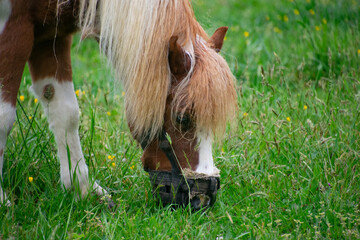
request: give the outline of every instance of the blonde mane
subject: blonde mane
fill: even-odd
[[[197,123],[203,131],[215,131],[215,127],[220,125],[224,128],[226,121],[235,109],[234,105],[236,97],[233,87],[233,77],[225,61],[205,44],[200,43],[197,38],[207,39],[208,37],[195,18],[189,0],[148,0],[144,1],[124,0],[80,0],[80,25],[85,35],[90,28],[99,30],[99,39],[101,50],[106,54],[113,66],[117,78],[122,81],[126,92],[125,103],[128,122],[135,137],[149,134],[151,138],[155,137],[163,125],[166,101],[171,83],[171,74],[168,62],[168,51],[169,41],[172,36],[179,36],[178,43],[189,53],[192,60],[192,68],[175,98],[174,103],[185,100],[189,103],[193,101],[197,119]]]

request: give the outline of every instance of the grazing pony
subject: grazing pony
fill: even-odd
[[[0,4],[7,7],[2,15],[5,24],[0,24],[0,173],[2,173],[4,151],[8,134],[13,124],[16,112],[15,106],[24,66],[28,62],[32,78],[32,91],[41,102],[57,144],[60,164],[61,181],[66,189],[78,186],[82,196],[93,191],[100,196],[107,192],[94,182],[89,181],[88,170],[81,147],[78,131],[79,109],[73,86],[70,52],[73,34],[80,29],[83,38],[92,37],[98,41],[102,52],[107,56],[114,70],[116,78],[122,82],[126,93],[125,97],[126,115],[129,127],[134,138],[140,143],[144,150],[142,160],[144,168],[151,170],[171,170],[171,164],[159,143],[159,135],[166,133],[167,138],[171,140],[171,148],[180,168],[188,168],[195,172],[210,175],[218,175],[219,171],[214,165],[211,148],[213,136],[222,134],[226,127],[226,123],[235,116],[237,99],[234,84],[234,78],[226,62],[218,53],[221,49],[227,28],[219,28],[210,39],[196,20],[191,6],[188,0],[148,0],[144,1],[128,0],[0,0]],[[5,193],[0,185],[0,203],[10,204]],[[76,181],[71,181],[75,175]]]

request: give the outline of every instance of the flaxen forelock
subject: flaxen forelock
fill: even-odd
[[[173,104],[175,112],[191,112],[195,115],[197,133],[201,132],[202,134],[211,135],[220,135],[224,132],[227,122],[232,122],[235,118],[237,106],[237,97],[234,84],[235,79],[225,60],[217,53],[206,44],[203,40],[198,38],[195,47],[196,63],[190,80],[179,85],[175,95]]]

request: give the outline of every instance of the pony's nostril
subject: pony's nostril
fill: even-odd
[[[196,196],[192,198],[191,201],[191,207],[196,211],[201,209],[201,201],[199,197],[197,196]]]
[[[191,200],[191,205],[194,210],[200,210],[202,208],[207,208],[210,204],[210,197],[204,194],[199,194],[194,196],[193,196]]]

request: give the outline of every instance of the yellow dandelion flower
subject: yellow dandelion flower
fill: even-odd
[[[319,31],[320,29],[320,27],[316,25],[315,28],[316,31]]]
[[[111,160],[112,158],[112,156],[110,155],[108,155],[108,159]]]
[[[289,20],[288,16],[286,15],[284,15],[283,20],[284,22],[288,22]]]
[[[20,101],[24,101],[24,96],[22,95],[19,97]]]
[[[308,106],[306,105],[304,105],[303,109],[306,110],[308,109]]]
[[[247,111],[246,113],[245,111],[243,114],[244,117],[247,117],[248,115]]]
[[[117,165],[115,164],[117,163],[113,162],[111,163],[112,167],[115,167]]]
[[[270,17],[268,16],[266,16],[266,20],[269,21],[270,19]]]
[[[75,93],[79,98],[80,92],[80,90],[76,90]]]
[[[38,104],[38,99],[36,97],[34,100],[35,105],[37,102]]]
[[[322,21],[325,26],[327,24],[327,20],[324,18],[323,17]]]
[[[310,9],[309,12],[311,15],[315,15],[315,11],[312,9]]]
[[[294,13],[295,15],[299,15],[300,13],[298,9],[294,9]]]
[[[28,179],[30,183],[33,182],[33,177],[29,177]]]
[[[274,32],[279,33],[281,33],[281,29],[277,28],[279,27],[274,27],[273,31],[274,29]]]
[[[108,111],[106,114],[109,116],[111,116],[111,112]]]
[[[289,122],[292,120],[290,119],[292,118],[288,117],[285,119]]]
[[[28,117],[30,121],[33,117],[31,116],[30,116]]]
[[[357,52],[360,56],[360,49],[358,49]]]
[[[135,166],[133,165],[129,168],[132,170],[134,170]]]
[[[244,34],[245,37],[249,37],[249,32],[245,31]]]

